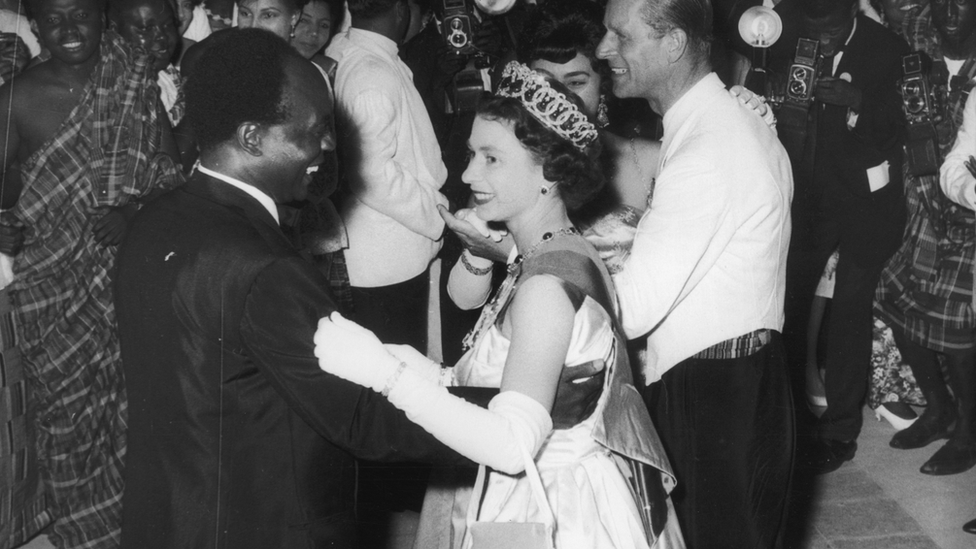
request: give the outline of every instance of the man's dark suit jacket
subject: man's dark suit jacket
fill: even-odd
[[[232,186],[198,173],[184,186],[157,199],[138,214],[120,250],[116,280],[116,303],[129,402],[129,428],[121,546],[127,549],[168,548],[285,549],[356,546],[353,529],[354,456],[374,460],[454,461],[458,458],[415,425],[378,394],[322,372],[313,353],[313,336],[318,320],[334,310],[326,279],[293,249],[270,214],[256,200]]]
[[[877,236],[891,242],[875,242],[862,251],[869,256],[886,257],[900,239],[903,214],[902,170],[904,123],[897,83],[901,75],[901,58],[909,52],[907,44],[896,35],[860,13],[856,18],[856,27],[833,76],[850,75],[850,82],[862,92],[862,104],[854,130],[848,129],[848,108],[816,102],[810,108],[816,111],[816,128],[808,124],[808,139],[815,135],[815,156],[793,158],[795,177],[794,218],[794,238],[805,238],[809,216],[828,219],[828,225],[844,224],[843,232],[856,226],[878,231]],[[784,1],[778,8],[784,18],[784,44],[790,51],[789,58],[780,57],[774,61],[776,70],[785,72],[794,50],[799,33],[801,3]],[[887,186],[872,192],[866,170],[885,162],[889,163]],[[829,65],[834,59],[828,58],[824,62]],[[832,249],[824,251],[828,256]]]

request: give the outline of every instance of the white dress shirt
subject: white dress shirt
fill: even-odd
[[[781,330],[784,319],[786,257],[791,233],[790,213],[793,185],[789,159],[773,131],[755,114],[727,92],[714,72],[700,81],[675,103],[664,116],[664,137],[661,152],[662,170],[657,178],[652,203],[640,221],[631,253],[621,272],[614,276],[624,329],[629,339],[647,336],[647,383],[653,382],[677,363],[717,343],[763,328]]]
[[[224,182],[245,192],[259,202],[263,208],[267,210],[274,219],[276,223],[280,224],[276,205],[272,198],[265,193],[253,186],[234,178],[207,168],[200,164],[195,167],[202,173]]]
[[[352,197],[339,207],[348,232],[349,246],[345,255],[351,285],[358,287],[385,286],[409,280],[425,271],[440,248],[444,224],[435,206],[449,203],[439,191],[447,176],[438,142],[421,97],[413,83],[411,70],[398,58],[396,43],[380,34],[351,27],[348,32],[336,35],[325,54],[338,62],[335,84],[338,135]]]

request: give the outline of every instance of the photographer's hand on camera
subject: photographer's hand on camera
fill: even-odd
[[[862,102],[862,94],[861,90],[849,82],[840,78],[828,77],[822,77],[817,81],[816,90],[814,96],[819,101],[826,104],[848,107],[854,111],[859,113]]]

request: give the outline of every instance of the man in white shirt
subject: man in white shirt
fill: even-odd
[[[338,208],[346,227],[349,247],[343,251],[349,277],[353,309],[347,316],[373,331],[383,342],[407,344],[423,351],[427,347],[428,267],[441,248],[444,223],[436,208],[449,202],[439,191],[448,175],[434,130],[409,68],[398,58],[398,46],[409,28],[410,12],[407,0],[351,0],[348,4],[352,28],[335,36],[325,54],[337,62],[335,88],[339,150],[348,191]],[[385,463],[361,476],[360,509],[380,521],[361,530],[365,545],[370,545],[370,536],[382,536],[382,510],[419,509],[422,499],[425,471],[392,470]],[[408,489],[404,485],[411,477],[419,481]]]
[[[771,129],[727,92],[708,62],[712,15],[708,0],[610,0],[604,21],[608,30],[596,53],[611,65],[615,95],[644,98],[665,118],[660,171],[650,206],[639,225],[631,256],[615,279],[624,329],[629,338],[647,338],[646,399],[679,482],[672,498],[689,547],[774,547],[780,544],[791,474],[793,447],[793,409],[781,339],[786,261],[790,232],[791,171],[787,155]]]
[[[337,35],[325,53],[338,62],[335,84],[340,147],[349,194],[339,208],[348,232],[349,248],[344,251],[356,310],[352,317],[375,332],[384,341],[409,344],[421,349],[426,346],[427,268],[440,248],[444,224],[436,207],[448,201],[439,191],[447,174],[433,129],[408,67],[397,57],[398,45],[409,25],[409,10],[407,0],[388,0],[379,2],[349,2],[352,28]]]

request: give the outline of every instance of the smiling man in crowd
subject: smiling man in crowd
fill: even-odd
[[[4,215],[2,252],[14,256],[14,281],[10,286],[18,346],[30,386],[30,406],[36,420],[41,480],[49,503],[47,511],[55,520],[51,538],[58,547],[114,547],[118,544],[122,486],[122,461],[125,451],[125,396],[111,287],[117,245],[130,218],[154,190],[174,186],[183,180],[167,154],[176,150],[160,112],[155,76],[145,55],[135,55],[115,32],[105,31],[105,4],[97,0],[31,0],[26,4],[42,45],[50,52],[50,59],[31,67],[0,90],[0,134],[2,206],[10,209]]]
[[[772,548],[781,544],[793,455],[793,410],[781,338],[792,185],[788,156],[769,127],[727,92],[709,65],[712,13],[708,0],[610,0],[605,16],[606,34],[596,53],[612,67],[614,92],[617,96],[644,98],[663,119],[662,167],[650,206],[640,222],[631,255],[615,279],[624,330],[629,338],[647,338],[646,400],[679,483],[671,496],[689,549],[728,547]]]

